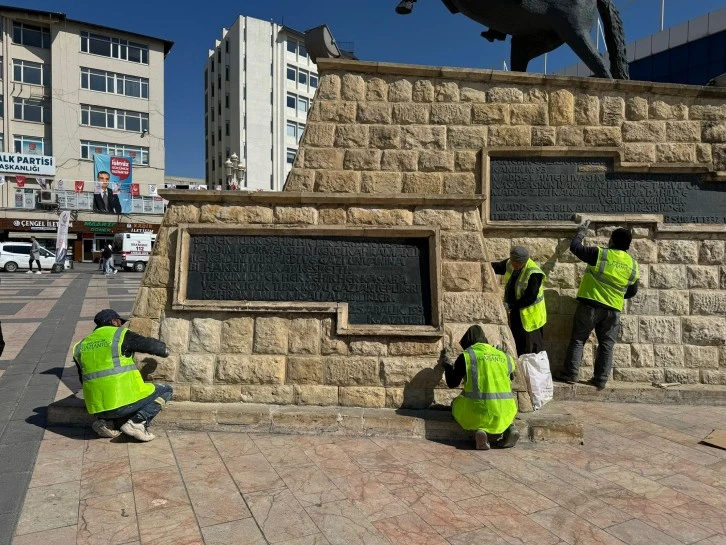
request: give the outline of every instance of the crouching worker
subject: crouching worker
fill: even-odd
[[[84,400],[88,412],[97,418],[91,427],[101,437],[114,438],[123,433],[141,441],[152,441],[155,436],[146,429],[151,421],[172,397],[172,388],[167,385],[145,383],[133,360],[133,353],[140,352],[165,357],[170,354],[165,342],[135,334],[124,327],[125,321],[113,309],[106,309],[99,312],[94,319],[96,326],[94,332],[74,346],[74,360],[77,366],[83,387]]]
[[[464,380],[464,390],[452,403],[453,417],[463,429],[475,431],[476,446],[477,450],[488,450],[492,448],[511,448],[518,442],[519,434],[513,422],[517,413],[516,395],[512,392],[511,381],[514,377],[514,360],[507,354],[489,344],[482,328],[478,324],[470,327],[460,341],[463,351],[452,364],[453,351],[446,349],[441,354],[440,363],[444,366],[446,382],[449,388],[457,388]]]

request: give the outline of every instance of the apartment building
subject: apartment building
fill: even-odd
[[[256,190],[281,190],[292,166],[313,97],[318,85],[317,71],[305,48],[303,34],[291,28],[241,15],[229,29],[223,29],[221,39],[216,40],[214,49],[210,49],[208,61],[204,70],[205,139],[206,181],[210,189],[217,187],[227,188],[229,179],[225,164],[230,157],[237,155],[247,171],[238,187]]]
[[[79,220],[88,212],[90,229],[77,231],[84,240],[93,232],[110,236],[115,228],[124,229],[138,221],[143,225],[159,222],[164,206],[155,189],[164,187],[165,174],[164,121],[164,60],[174,44],[162,39],[72,19],[61,13],[0,6],[0,158],[0,239],[23,235],[22,231],[53,224],[59,209],[71,209]],[[132,168],[131,210],[123,216],[101,218],[92,216],[95,181],[94,158],[95,154],[129,158]],[[91,255],[99,244],[83,242],[84,253]],[[138,220],[132,214],[155,216]],[[74,225],[82,228],[85,221],[75,221]]]

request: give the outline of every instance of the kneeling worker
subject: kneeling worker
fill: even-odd
[[[449,388],[457,388],[464,380],[464,391],[452,402],[452,411],[454,418],[463,429],[476,431],[475,436],[477,450],[487,450],[491,448],[509,448],[514,446],[519,438],[519,433],[513,423],[517,412],[517,404],[511,385],[514,375],[515,365],[512,357],[489,344],[482,328],[478,324],[469,328],[460,341],[464,352],[452,363],[453,354],[450,348],[442,351],[440,362],[444,367],[446,381]]]
[[[166,358],[170,354],[165,342],[135,334],[123,326],[125,322],[113,309],[104,309],[93,318],[97,327],[92,333],[74,346],[74,360],[77,366],[83,387],[84,400],[88,412],[98,418],[91,427],[99,436],[110,438],[119,436],[121,432],[142,441],[150,441],[156,437],[147,430],[149,424],[171,398],[173,389],[167,385],[145,383],[133,360],[133,354],[138,351]],[[115,428],[120,424],[120,432]]]

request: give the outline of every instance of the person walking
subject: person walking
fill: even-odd
[[[103,248],[102,256],[104,271],[105,276],[109,276],[112,274],[117,274],[117,270],[113,264],[113,254],[112,247],[110,244]]]
[[[147,429],[152,420],[166,405],[174,393],[170,385],[145,383],[133,360],[134,352],[146,353],[165,358],[169,356],[169,350],[165,343],[156,339],[144,337],[130,331],[124,326],[125,322],[114,309],[104,309],[94,316],[95,330],[74,346],[73,355],[82,385],[85,404],[88,413],[97,417],[91,426],[100,437],[113,438],[123,433],[143,442],[154,440],[155,436]]]
[[[495,347],[490,345],[480,325],[472,325],[459,342],[464,351],[452,362],[454,351],[450,348],[442,350],[439,362],[444,368],[445,378],[448,388],[458,388],[464,381],[464,391],[452,402],[452,415],[463,429],[475,431],[476,450],[488,450],[492,448],[512,448],[519,440],[519,433],[513,422],[517,412],[516,398],[511,386],[515,369],[514,358]]]
[[[546,304],[544,298],[544,284],[546,276],[540,268],[529,256],[529,251],[520,245],[511,249],[509,258],[492,264],[493,269],[496,275],[504,275],[505,285],[505,305],[509,312],[509,325],[515,341],[518,357],[523,354],[538,353],[544,350],[544,326],[547,320]]]
[[[38,267],[36,274],[42,274],[41,270],[42,272],[40,261],[40,245],[35,237],[31,235],[31,243],[29,263],[29,269],[28,274],[33,274],[33,263],[36,262]]]
[[[566,357],[564,372],[554,379],[572,384],[577,381],[585,344],[594,329],[598,343],[593,376],[588,382],[599,390],[604,389],[609,378],[613,364],[613,351],[620,329],[620,316],[625,300],[633,297],[637,294],[639,281],[639,266],[636,260],[627,253],[632,241],[632,233],[627,229],[619,228],[612,232],[607,248],[585,247],[582,243],[590,224],[590,220],[584,220],[580,225],[577,233],[571,242],[570,251],[588,266],[580,284],[577,296],[578,304],[573,320],[572,334]]]

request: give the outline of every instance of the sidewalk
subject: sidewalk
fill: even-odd
[[[585,446],[523,443],[513,450],[480,452],[430,441],[231,433],[161,432],[154,442],[143,444],[96,439],[90,430],[60,429],[45,431],[13,545],[125,544],[158,545],[224,544],[341,545],[361,544],[450,545],[660,544],[697,543],[705,545],[726,545],[726,451],[697,444],[714,427],[724,427],[726,408],[566,402],[558,405],[582,419],[586,426]]]

